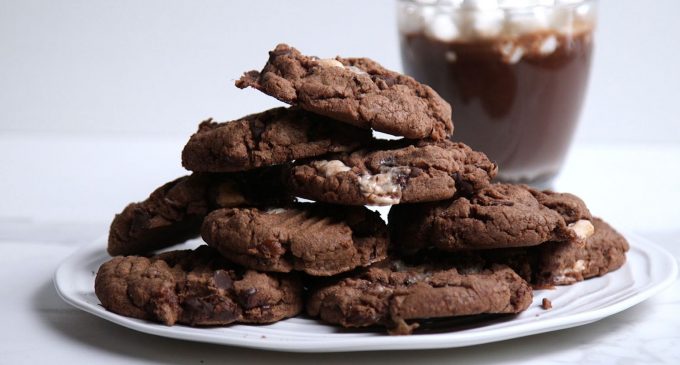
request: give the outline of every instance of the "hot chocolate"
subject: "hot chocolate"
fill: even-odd
[[[514,6],[503,6],[509,1],[437,1],[436,2],[400,1],[400,41],[405,72],[434,88],[453,105],[454,138],[484,152],[499,165],[501,180],[545,184],[559,171],[577,123],[587,83],[593,48],[592,32],[594,24],[593,1],[570,1],[565,5],[547,6],[560,1],[513,1]],[[533,6],[517,7],[517,3],[541,3]]]

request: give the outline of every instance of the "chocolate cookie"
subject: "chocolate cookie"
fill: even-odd
[[[231,207],[257,205],[285,204],[294,200],[281,185],[281,168],[270,168],[243,173],[223,174],[195,174],[182,177],[165,184],[157,189],[144,201],[130,204],[120,213],[115,216],[110,227],[108,242],[108,251],[112,256],[119,255],[142,254],[183,242],[199,235],[202,220],[210,211],[220,207]]]
[[[328,276],[351,270],[359,266],[365,266],[385,258],[388,244],[388,229],[377,212],[371,211],[364,207],[347,207],[305,203],[295,205],[290,208],[279,208],[264,210],[253,208],[222,209],[213,212],[206,217],[202,230],[203,239],[227,258],[246,267],[264,271],[287,272],[294,270],[303,271],[311,275]]]
[[[436,142],[399,140],[400,141],[378,141],[368,148],[349,153],[332,154],[321,160],[299,162],[292,167],[287,179],[291,191],[298,196],[321,202],[349,205],[389,205],[403,203],[434,201],[451,198],[458,191],[469,194],[487,185],[497,172],[497,168],[483,153],[474,151],[464,144],[447,141]]]
[[[486,259],[493,262],[507,264],[528,281],[538,287],[543,287],[557,285],[567,285],[593,277],[600,276],[620,268],[626,261],[625,253],[629,250],[629,245],[625,238],[600,218],[593,218],[594,234],[586,240],[585,245],[581,245],[570,242],[548,242],[537,246],[525,248],[491,250],[478,252]]]
[[[302,308],[302,287],[298,278],[291,274],[268,274],[239,268],[225,260],[214,250],[206,246],[202,246],[195,250],[173,251],[150,258],[135,256],[118,256],[103,264],[98,271],[95,281],[95,292],[105,309],[121,315],[154,321],[169,325],[179,323],[195,326],[205,326],[224,325],[236,322],[243,323],[270,323],[299,314]]]
[[[530,286],[509,267],[498,265],[486,268],[476,265],[464,265],[457,267],[445,265],[431,265],[405,266],[399,262],[393,262],[388,265],[376,265],[356,275],[312,291],[307,301],[306,310],[310,316],[319,317],[324,321],[346,327],[363,327],[376,325],[385,326],[390,334],[410,334],[418,325],[417,320],[422,319],[461,316],[489,313],[518,313],[526,309],[532,302],[532,292]]]
[[[269,59],[261,72],[255,71],[246,72],[236,83],[238,88],[253,87],[286,103],[363,128],[372,128],[382,132],[414,139],[430,138],[436,140],[446,139],[453,131],[450,105],[446,102],[430,87],[419,83],[412,78],[386,69],[377,63],[367,58],[348,58],[322,59],[302,55],[298,50],[280,43],[273,51],[269,52]]]
[[[292,108],[276,108],[261,113],[249,115],[239,120],[218,124],[209,119],[200,124],[198,132],[191,136],[182,153],[182,165],[191,171],[204,172],[225,172],[242,171],[264,166],[280,164],[301,158],[318,156],[330,152],[339,152],[355,150],[361,143],[366,143],[372,139],[371,131],[358,128],[318,115],[303,110]]]
[[[420,205],[393,207],[389,214],[389,219],[393,241],[405,252],[413,252],[430,245],[445,250],[478,249],[533,246],[550,241],[567,241],[583,243],[593,232],[590,213],[582,200],[572,194],[547,191],[538,191],[523,185],[501,184],[493,184],[477,192],[470,197],[462,197],[442,202]]]

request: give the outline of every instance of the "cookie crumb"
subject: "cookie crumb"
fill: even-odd
[[[548,310],[552,308],[552,304],[550,300],[548,298],[544,298],[543,297],[541,306],[544,310]]]

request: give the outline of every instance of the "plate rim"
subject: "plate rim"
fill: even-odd
[[[484,332],[467,333],[465,339],[447,343],[447,338],[460,333],[450,332],[431,334],[421,334],[414,336],[394,336],[356,337],[336,340],[331,342],[313,341],[265,341],[261,334],[234,336],[217,337],[211,332],[200,333],[200,329],[187,327],[192,333],[185,331],[172,331],[173,327],[169,327],[137,319],[125,317],[108,311],[102,307],[93,305],[76,296],[67,280],[71,272],[75,273],[77,268],[83,266],[81,259],[93,254],[101,254],[106,241],[106,237],[100,237],[91,244],[82,246],[60,263],[53,276],[53,283],[60,298],[73,307],[118,325],[140,332],[168,338],[273,351],[309,353],[428,349],[457,348],[501,341],[574,327],[594,322],[620,312],[642,302],[672,285],[678,277],[678,262],[668,250],[644,237],[630,233],[622,233],[631,244],[631,250],[638,250],[644,254],[651,254],[664,258],[670,270],[658,281],[650,281],[643,290],[639,290],[631,295],[606,306],[561,316],[520,324],[521,330],[512,326],[494,329],[495,335],[491,338]],[[630,264],[628,259],[624,265]]]

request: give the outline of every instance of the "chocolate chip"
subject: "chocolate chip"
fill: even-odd
[[[222,290],[229,291],[233,290],[233,282],[227,271],[221,270],[217,270],[214,275],[213,279],[217,288]]]
[[[212,314],[212,319],[223,323],[226,322],[232,322],[237,319],[238,319],[239,315],[238,309],[236,307],[233,302],[229,301],[230,302],[222,302],[215,306],[214,307],[214,311]]]
[[[247,309],[252,308],[258,305],[258,299],[255,294],[259,291],[255,288],[249,288],[238,293],[238,298],[240,303],[243,307]]]
[[[462,179],[460,174],[459,172],[455,172],[450,176],[452,176],[456,184],[457,189],[459,193],[461,193],[465,195],[471,195],[475,192],[473,185],[469,182]]]
[[[182,314],[183,320],[181,321],[191,324],[197,323],[208,318],[213,312],[214,307],[211,303],[206,301],[201,298],[195,297],[191,297],[184,300],[182,304],[183,310],[184,310]]]
[[[188,312],[196,313],[208,311],[211,311],[213,307],[211,303],[206,302],[201,298],[191,297],[186,299],[183,303],[183,307],[185,311],[190,311]]]
[[[187,298],[183,304],[182,322],[194,325],[198,323],[214,322],[221,323],[228,323],[232,322],[238,318],[238,310],[232,301],[216,296],[210,296],[208,297],[195,297]]]

